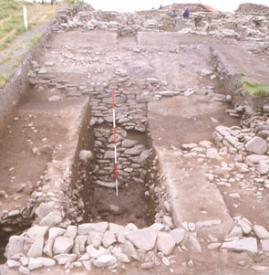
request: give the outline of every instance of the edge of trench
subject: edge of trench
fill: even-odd
[[[216,185],[210,183],[207,179],[205,170],[197,165],[195,169],[188,174],[183,167],[188,166],[181,153],[173,147],[169,148],[159,145],[158,136],[155,132],[154,128],[159,116],[162,116],[162,101],[152,102],[148,104],[148,111],[149,123],[148,130],[152,140],[152,147],[156,154],[159,163],[160,185],[166,189],[169,202],[171,206],[171,211],[172,217],[176,226],[186,228],[189,222],[197,225],[199,234],[203,235],[214,234],[219,240],[224,240],[234,225],[233,219],[230,214],[223,197],[220,191]]]

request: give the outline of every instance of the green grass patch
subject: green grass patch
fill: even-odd
[[[1,65],[11,60],[12,55],[10,52],[4,59],[0,60],[0,65]]]
[[[269,85],[262,84],[256,83],[252,83],[248,81],[244,81],[242,85],[244,91],[245,91],[247,95],[259,97],[265,97],[269,96]]]
[[[35,36],[30,40],[28,45],[29,49],[33,49],[39,42],[42,36],[41,32],[40,34],[38,34]]]
[[[4,86],[8,80],[9,79],[8,75],[4,74],[1,74],[0,77],[0,87]]]
[[[21,11],[22,9],[23,4],[14,0],[0,0],[0,8],[1,6],[0,13],[0,20],[3,19],[8,18],[6,17],[12,16],[17,13]]]
[[[16,60],[16,65],[20,65],[22,63],[24,59],[24,55],[19,56]]]
[[[24,27],[23,16],[23,6],[27,6],[28,18],[28,30],[31,30],[31,28],[40,24],[48,21],[55,16],[57,10],[61,7],[66,6],[65,4],[61,3],[57,3],[54,5],[42,5],[39,3],[30,3],[22,1],[16,0],[0,0],[0,50],[7,48],[10,44],[14,42],[15,38],[21,34],[26,31]],[[81,0],[67,0],[73,2],[81,2]]]
[[[78,5],[76,4],[80,5],[84,3],[84,0],[65,0],[65,4],[66,3],[69,5]]]
[[[22,11],[23,7],[24,4],[28,6],[30,5],[22,2],[18,2],[14,0],[0,0],[0,40],[2,40],[0,44],[0,50],[6,48],[16,37],[18,35],[25,31],[23,23],[23,15]]]
[[[24,32],[25,30],[24,26],[22,25],[21,25],[17,27],[16,30],[16,35],[18,35]]]
[[[1,44],[0,42],[0,50],[2,50],[9,46],[15,38],[16,36],[17,35],[13,34],[9,36],[5,39],[4,40]]]

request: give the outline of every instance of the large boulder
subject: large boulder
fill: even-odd
[[[43,263],[41,258],[30,258],[28,266],[29,270],[33,270],[43,267]]]
[[[185,234],[185,230],[181,228],[177,228],[172,230],[171,229],[170,234],[176,243],[177,244],[178,244],[183,241]]]
[[[9,242],[6,248],[5,255],[8,258],[12,257],[12,256],[17,254],[20,253],[24,253],[24,245],[26,240],[27,239],[21,236],[11,236],[9,240]]]
[[[245,147],[247,151],[255,154],[261,154],[261,155],[266,153],[268,149],[267,143],[266,142],[263,138],[256,136],[255,136],[245,144]]]
[[[61,236],[56,238],[54,243],[53,250],[54,254],[62,254],[69,253],[71,250],[73,246],[73,239],[71,238],[69,238]]]
[[[39,224],[41,225],[45,225],[51,227],[56,225],[60,223],[62,220],[61,212],[56,210],[51,212],[43,218],[41,220]]]
[[[168,255],[172,252],[175,247],[176,244],[174,239],[173,238],[169,233],[164,232],[160,232],[158,233],[157,242],[157,246],[158,250],[162,252],[166,255]]]
[[[43,238],[39,238],[41,239],[36,239],[32,245],[31,246],[27,254],[28,257],[36,258],[37,257],[41,257],[43,252],[44,240]]]
[[[107,254],[109,255],[102,255],[100,256],[93,262],[96,267],[104,267],[109,266],[115,264],[117,260],[116,259],[114,256]]]
[[[261,239],[269,239],[269,233],[267,229],[260,225],[254,225],[253,228],[253,230],[258,238]]]
[[[35,225],[33,226],[26,231],[25,235],[27,236],[33,240],[35,240],[41,238],[45,238],[45,236],[49,228],[48,226],[43,226]]]
[[[100,222],[98,223],[92,223],[80,224],[78,227],[78,234],[81,235],[89,235],[87,234],[91,231],[103,233],[107,230],[108,226],[108,222]]]
[[[111,231],[106,231],[103,236],[103,241],[102,239],[103,246],[107,248],[108,247],[112,245],[112,244],[116,242],[115,234]]]
[[[144,228],[146,229],[142,229],[131,231],[129,231],[125,233],[126,238],[132,242],[136,247],[143,250],[148,251],[154,248],[157,237],[157,231],[154,230],[150,228]]]

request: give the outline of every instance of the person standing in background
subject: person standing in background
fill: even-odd
[[[183,13],[183,18],[188,19],[189,19],[190,15],[190,12],[188,7],[185,7]]]

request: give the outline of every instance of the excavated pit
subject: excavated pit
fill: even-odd
[[[85,116],[77,127],[80,128],[79,133],[77,151],[73,164],[74,168],[70,179],[70,183],[72,204],[69,208],[64,204],[65,216],[72,221],[73,224],[78,224],[84,222],[107,221],[119,224],[125,225],[132,222],[141,228],[150,225],[154,222],[158,200],[154,193],[154,186],[158,186],[158,180],[156,166],[156,162],[151,146],[151,140],[144,124],[142,125],[140,120],[136,121],[140,126],[137,130],[127,126],[123,126],[119,123],[117,130],[117,136],[119,179],[119,196],[117,197],[113,186],[105,187],[101,185],[113,185],[115,181],[114,174],[113,129],[112,124],[109,120],[100,124],[93,125],[92,119],[96,118],[94,111],[94,98],[90,98],[88,109]],[[5,248],[11,235],[19,235],[25,230],[29,228],[37,217],[29,212],[24,220],[16,218],[12,219],[10,223],[4,223],[0,225],[0,234],[1,238],[0,249],[0,260],[3,264],[6,260],[4,254]],[[44,96],[43,92],[39,103],[39,96],[32,91],[27,95],[31,97],[30,104],[27,98],[21,101],[21,107],[24,111],[31,106],[31,112],[38,110],[46,113],[48,110],[56,112],[59,103],[53,103],[53,109],[49,102],[44,102]],[[79,152],[82,150],[90,150],[94,156],[92,160],[85,162],[79,160]],[[143,104],[143,120],[146,120],[146,104]],[[73,208],[77,210],[78,216],[77,216],[69,210]],[[66,154],[58,154],[61,160]],[[71,98],[68,102],[79,101]],[[46,130],[46,124],[42,126]],[[120,105],[116,108],[120,109]]]
[[[121,144],[136,144],[137,148],[144,148],[145,152],[150,152],[150,139],[147,133],[140,133],[136,131],[126,131],[120,127],[118,129],[118,144],[119,192],[119,196],[116,196],[114,183],[115,183],[113,154],[105,153],[113,149],[111,145],[113,132],[112,125],[100,125],[93,128],[94,140],[93,151],[95,158],[86,168],[80,171],[83,184],[81,195],[83,199],[85,207],[84,222],[103,221],[107,221],[119,224],[125,225],[129,223],[134,223],[139,227],[144,227],[154,222],[155,208],[154,197],[149,188],[153,183],[157,183],[153,162],[153,157],[151,156],[140,164],[136,164],[135,161],[129,162],[130,157],[124,153],[129,149],[122,148]],[[139,158],[136,154],[130,158]],[[107,185],[107,188],[101,185]]]

